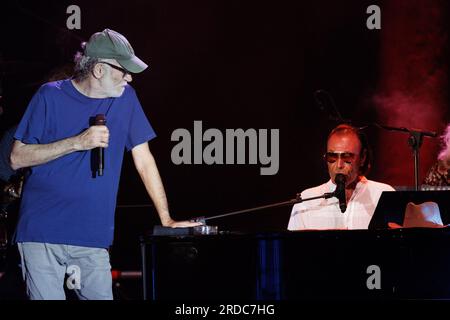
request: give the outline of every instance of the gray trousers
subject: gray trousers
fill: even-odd
[[[96,248],[56,244],[28,242],[18,243],[18,248],[20,253],[23,278],[26,283],[28,297],[32,300],[62,300],[66,299],[64,284],[70,290],[74,290],[79,299],[84,300],[113,300],[111,269],[108,250],[101,248]],[[66,273],[68,276],[65,282]]]

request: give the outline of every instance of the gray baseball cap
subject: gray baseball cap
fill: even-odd
[[[139,73],[145,70],[149,66],[136,56],[133,49],[128,41],[124,36],[117,32],[109,29],[106,29],[101,32],[98,32],[92,35],[86,45],[85,52],[86,56],[97,58],[114,59],[125,69],[132,73]]]

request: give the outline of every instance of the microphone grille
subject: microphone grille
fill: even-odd
[[[95,124],[98,125],[102,125],[106,124],[106,118],[104,114],[97,114],[95,118]]]
[[[338,183],[342,183],[340,182],[345,183],[346,181],[346,176],[343,174],[336,174],[335,178],[335,182]]]

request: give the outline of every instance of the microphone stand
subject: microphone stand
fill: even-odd
[[[227,217],[244,213],[254,212],[257,211],[267,209],[289,206],[306,201],[308,201],[322,198],[326,199],[330,198],[334,196],[334,191],[329,193],[324,193],[323,195],[307,198],[302,198],[300,193],[295,194],[297,198],[286,201],[257,207],[241,210],[231,212],[210,217],[202,217],[196,218],[192,221],[205,223],[206,221],[221,218]]]
[[[300,193],[297,193],[295,199],[252,208],[241,210],[231,212],[214,216],[208,217],[200,217],[194,218],[189,221],[194,222],[201,222],[202,226],[183,228],[174,228],[159,226],[155,226],[153,229],[153,235],[160,236],[165,236],[172,235],[178,236],[182,235],[213,234],[218,234],[218,226],[210,226],[206,225],[206,221],[222,218],[245,213],[253,212],[266,209],[282,207],[287,206],[291,206],[295,204],[303,202],[322,198],[327,199],[335,196],[335,192],[329,192],[319,196],[312,197],[306,198],[302,198]]]
[[[419,158],[420,148],[422,145],[424,136],[433,137],[438,137],[436,132],[425,131],[416,129],[411,129],[403,127],[395,127],[383,125],[377,124],[379,123],[374,123],[375,126],[389,131],[393,131],[404,132],[409,134],[408,141],[408,145],[412,148],[413,152],[414,160],[414,185],[415,191],[419,191]]]

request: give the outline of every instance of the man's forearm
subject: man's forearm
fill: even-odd
[[[143,181],[147,191],[151,198],[155,206],[162,224],[163,226],[176,228],[177,227],[194,227],[202,224],[201,222],[181,221],[176,221],[171,218],[168,207],[167,199],[163,185],[155,160],[148,147],[146,142],[132,148],[132,154],[136,168],[139,173],[141,178]]]
[[[132,150],[132,153],[136,168],[141,178],[150,197],[154,204],[162,224],[166,226],[171,224],[173,221],[170,216],[167,199],[162,181],[154,158],[150,152],[147,143],[143,143]]]
[[[152,158],[153,164],[147,167],[147,170],[143,170],[139,172],[147,191],[151,198],[154,204],[161,221],[162,225],[166,225],[172,220],[169,212],[167,199],[162,181],[156,166],[156,164]]]
[[[157,181],[152,181],[154,185],[152,189],[154,190],[153,195],[151,195],[152,200],[155,206],[162,224],[163,225],[168,225],[172,220],[170,216],[167,199],[163,185],[161,180],[160,178],[158,179],[154,179]]]
[[[107,127],[103,125],[95,125],[90,127],[78,135],[47,144],[25,144],[17,140],[14,143],[10,157],[10,161],[11,167],[15,170],[25,167],[35,166],[46,163],[53,160],[75,151],[86,150],[90,150],[97,147],[107,148],[109,139],[109,131]]]
[[[11,167],[15,170],[26,167],[29,167],[43,164],[75,151],[79,150],[76,137],[70,137],[62,140],[47,144],[25,144],[16,140],[13,146],[10,158]]]

